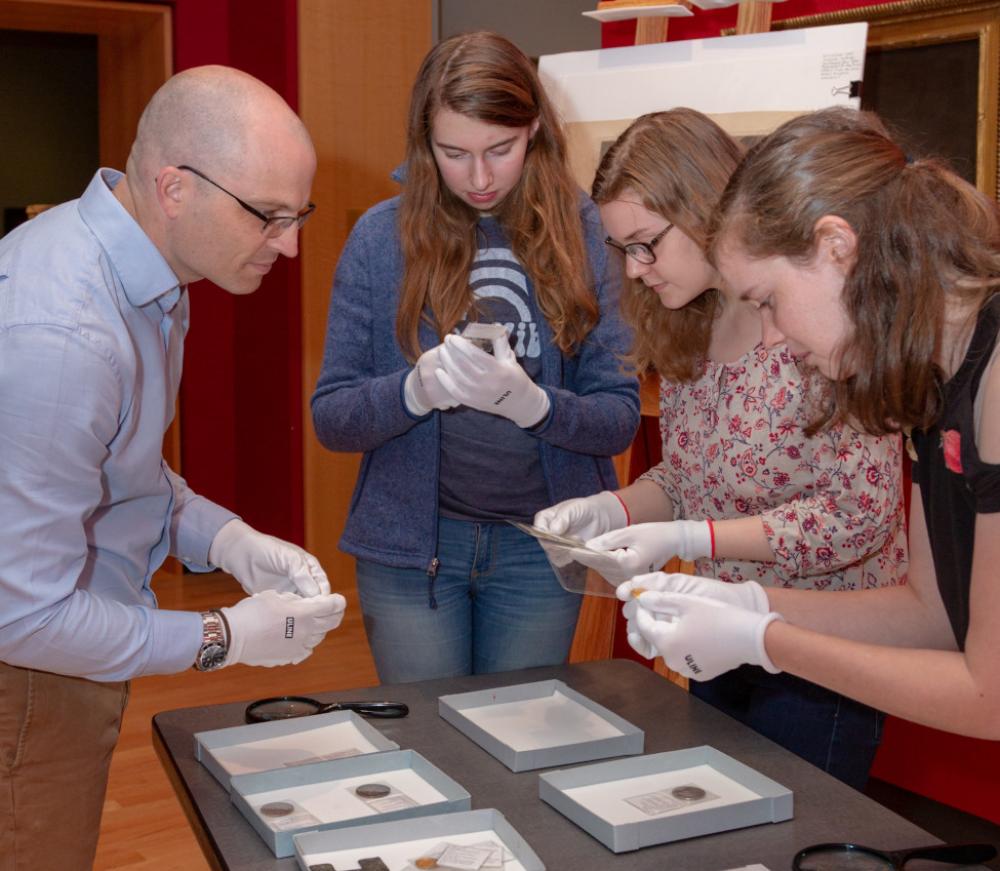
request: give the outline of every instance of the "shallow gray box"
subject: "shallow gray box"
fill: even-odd
[[[396,750],[250,774],[232,776],[231,799],[279,859],[293,854],[292,836],[301,832],[358,827],[421,816],[467,810],[471,807],[470,794],[459,784],[414,750]],[[266,824],[250,804],[249,797],[259,793],[310,784],[336,781],[367,775],[373,776],[400,769],[410,769],[445,796],[444,800],[374,815],[337,820],[287,831],[276,831]]]
[[[473,811],[442,814],[395,822],[383,822],[362,826],[340,829],[334,832],[316,831],[295,835],[293,839],[295,854],[303,871],[309,871],[310,856],[329,851],[368,848],[375,850],[384,845],[426,838],[446,839],[450,836],[491,829],[500,837],[517,860],[529,871],[545,871],[545,866],[529,845],[497,809],[478,809]]]
[[[351,722],[358,731],[374,748],[371,752],[377,752],[400,749],[398,744],[386,738],[375,728],[353,711],[336,711],[330,713],[265,722],[200,732],[195,734],[195,756],[227,790],[231,790],[230,781],[232,776],[218,757],[218,751],[240,745],[249,745],[281,736],[295,735],[319,730],[345,722]],[[264,771],[293,765],[297,766],[323,760],[317,759],[290,760],[277,766],[268,765],[257,770]]]
[[[560,680],[549,680],[439,697],[439,715],[512,770],[516,772],[618,756],[640,754],[644,749],[644,732],[621,717],[572,689]],[[616,736],[567,744],[558,744],[530,750],[517,750],[469,719],[465,712],[471,709],[553,696],[558,692],[582,706],[622,733]]]
[[[731,757],[708,746],[686,749],[544,773],[539,776],[539,796],[615,853],[630,851],[653,845],[744,827],[787,820],[793,817],[793,797],[790,790]],[[707,765],[756,794],[756,798],[671,816],[615,825],[567,795],[566,790],[653,774],[687,769],[699,765]]]

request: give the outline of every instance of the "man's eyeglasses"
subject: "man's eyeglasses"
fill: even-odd
[[[637,242],[622,245],[608,236],[605,240],[605,244],[620,251],[624,254],[645,265],[653,265],[656,261],[655,248],[659,243],[674,226],[671,222],[647,243]]]
[[[198,170],[188,165],[179,165],[177,169],[189,171],[228,195],[232,198],[245,210],[263,222],[261,229],[262,234],[267,238],[275,238],[283,234],[294,225],[301,227],[311,214],[315,211],[316,205],[310,201],[307,207],[296,215],[283,215],[269,216],[255,208]]]

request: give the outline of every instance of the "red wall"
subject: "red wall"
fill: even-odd
[[[204,281],[191,286],[192,325],[187,342],[181,400],[183,474],[194,490],[238,512],[250,524],[266,532],[301,543],[303,539],[301,324],[298,262],[280,258],[257,292],[248,297],[235,297]],[[275,88],[294,108],[298,105],[296,0],[174,0],[175,71],[214,62],[243,69]]]
[[[872,770],[873,776],[993,821],[1000,824],[1000,803],[995,796],[1000,781],[1000,743],[967,738],[922,727],[890,716],[887,722],[882,744]],[[671,19],[668,28],[668,41],[719,36],[721,29],[735,27],[738,9],[733,6],[713,11],[697,11],[692,18]],[[773,21],[871,4],[865,0],[788,0],[774,5]],[[602,47],[626,46],[634,44],[635,24],[634,20],[602,25]],[[644,444],[651,464],[659,460],[659,445],[649,443],[650,433],[646,432]],[[622,636],[622,644],[616,644],[615,655],[635,657],[624,641],[623,626],[615,637]],[[642,453],[638,443],[633,453]]]

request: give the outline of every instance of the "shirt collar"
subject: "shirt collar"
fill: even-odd
[[[160,252],[134,219],[113,195],[113,188],[124,179],[123,173],[102,167],[94,176],[79,201],[79,213],[107,254],[123,286],[126,297],[133,306],[141,307],[165,295],[170,295],[164,302],[168,311],[180,295],[181,289],[177,278]]]

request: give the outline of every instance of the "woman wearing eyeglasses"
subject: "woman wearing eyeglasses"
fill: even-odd
[[[616,486],[610,457],[629,446],[639,421],[637,381],[620,366],[629,336],[617,313],[620,273],[611,263],[596,208],[569,176],[563,135],[529,59],[502,36],[481,32],[445,39],[426,56],[412,91],[401,195],[374,206],[357,222],[344,248],[334,280],[324,361],[312,405],[315,430],[330,450],[365,452],[340,547],[357,558],[357,583],[367,633],[381,681],[390,683],[559,663],[568,657],[581,598],[562,589],[538,543],[505,521],[529,521],[537,511],[555,501]],[[460,335],[470,325],[501,325],[499,336],[479,346]]]
[[[607,551],[618,563],[615,581],[658,569],[674,555],[696,563],[697,573],[734,583],[749,604],[766,595],[760,585],[831,590],[856,590],[895,584],[905,572],[906,556],[898,438],[866,436],[844,426],[811,432],[823,386],[803,375],[787,346],[764,347],[759,312],[727,287],[702,251],[710,215],[741,155],[737,144],[709,118],[690,109],[677,109],[642,117],[632,124],[604,155],[592,189],[612,246],[621,252],[630,286],[623,297],[623,313],[636,332],[631,356],[641,372],[659,372],[663,460],[628,488],[562,503],[540,513],[535,523],[552,531],[585,537],[590,547]],[[748,666],[713,681],[691,684],[692,692],[855,787],[863,786],[880,737],[881,716],[875,711],[799,679]],[[655,654],[636,637],[629,640],[647,657]]]

